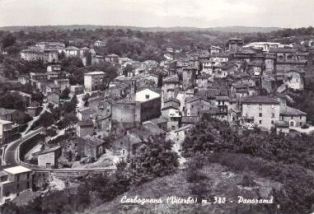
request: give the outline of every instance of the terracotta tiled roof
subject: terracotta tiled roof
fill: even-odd
[[[266,96],[250,96],[252,97],[247,97],[242,100],[242,103],[249,104],[279,104],[279,103],[276,99]]]
[[[281,109],[280,114],[280,115],[285,116],[304,116],[308,115],[304,112],[294,108],[288,106],[285,108]]]

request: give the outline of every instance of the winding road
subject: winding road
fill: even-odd
[[[31,169],[34,171],[39,172],[61,173],[72,174],[88,173],[97,172],[111,172],[115,170],[117,168],[114,166],[110,167],[88,168],[70,168],[56,169],[52,169],[36,166],[38,165],[29,164],[21,161],[19,156],[20,146],[22,144],[39,134],[43,133],[44,129],[42,128],[38,128],[40,129],[30,131],[22,137],[19,139],[8,144],[8,145],[5,150],[3,157],[4,157],[3,163],[7,166],[12,166],[21,165]]]
[[[8,144],[5,150],[4,155],[4,159],[3,161],[5,165],[9,165],[11,166],[18,165],[20,164],[19,153],[19,148],[21,144],[43,132],[43,128],[40,128],[36,130],[30,131],[26,134],[17,140],[14,141]]]

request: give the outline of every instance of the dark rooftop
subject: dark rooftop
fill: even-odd
[[[279,104],[279,103],[276,99],[266,96],[252,96],[250,97],[245,97],[242,101],[242,103],[247,104]]]

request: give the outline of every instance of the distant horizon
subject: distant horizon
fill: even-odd
[[[150,26],[130,25],[117,25],[111,24],[113,25],[107,24],[102,25],[100,24],[48,24],[46,25],[6,25],[0,26],[0,28],[11,27],[49,27],[68,26],[90,26],[109,27],[121,27],[150,28],[195,28],[199,29],[218,28],[231,28],[235,27],[252,28],[279,28],[283,29],[285,28],[289,28],[291,27],[273,26],[251,26],[239,25],[213,26],[204,27],[190,26],[184,26],[186,25],[179,26],[181,25],[175,26],[177,25],[171,26],[156,26],[152,25]],[[290,29],[302,28],[305,27],[303,28],[313,27],[311,26],[302,26],[298,27],[294,27]]]
[[[206,0],[116,0],[91,0],[87,1],[83,0],[0,0],[0,27],[29,26],[53,26],[88,25],[111,26],[125,26],[147,28],[217,28],[239,26],[247,27],[272,28],[298,28],[312,25],[314,20],[314,5],[312,0],[214,0],[210,1]]]
[[[17,32],[18,31],[25,31],[29,32],[34,31],[48,31],[53,30],[58,31],[67,30],[84,29],[88,30],[105,29],[103,30],[112,29],[116,29],[114,30],[120,29],[124,30],[128,29],[136,31],[151,32],[211,32],[234,33],[267,33],[280,30],[285,29],[280,27],[266,27],[244,26],[227,26],[205,27],[176,26],[170,27],[156,26],[147,27],[137,26],[110,25],[104,25],[82,24],[70,24],[68,25],[37,25],[5,26],[1,26],[0,30],[5,31]]]

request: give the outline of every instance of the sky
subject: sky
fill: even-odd
[[[314,0],[0,0],[0,26],[45,25],[64,25],[81,24],[135,26],[144,27],[174,27],[178,26],[191,27],[196,27],[241,26],[264,27],[306,27],[314,24]]]

